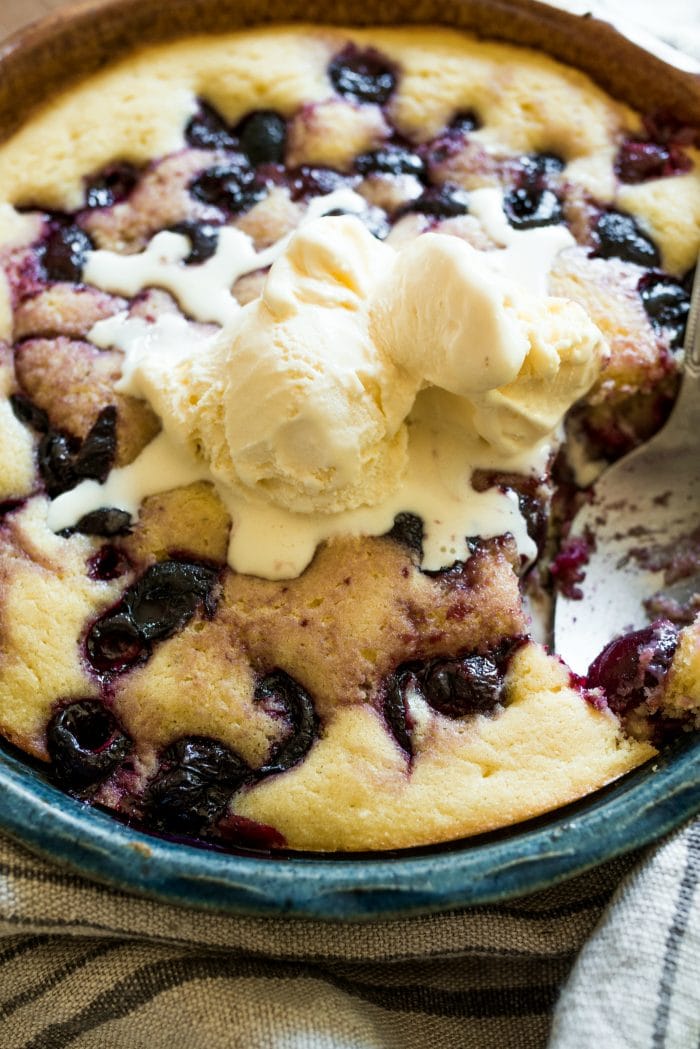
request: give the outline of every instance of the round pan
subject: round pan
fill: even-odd
[[[659,757],[604,790],[552,814],[502,831],[443,846],[390,854],[332,856],[231,854],[149,836],[69,797],[50,785],[43,772],[9,748],[0,748],[0,828],[30,848],[81,873],[120,888],[171,902],[249,915],[359,920],[413,915],[501,900],[532,892],[659,838],[700,811],[700,738],[690,736]],[[334,24],[441,24],[465,28],[484,36],[540,48],[588,73],[613,95],[642,110],[666,108],[687,122],[700,124],[700,69],[689,60],[670,65],[665,48],[653,54],[620,34],[613,26],[586,16],[578,17],[530,0],[387,0],[379,7],[341,0],[171,0],[89,0],[64,8],[0,44],[0,141],[8,137],[38,105],[72,80],[89,74],[134,46],[193,33],[218,32],[261,23],[301,21]]]

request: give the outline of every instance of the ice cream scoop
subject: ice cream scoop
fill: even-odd
[[[93,505],[120,505],[134,513],[144,495],[165,489],[187,460],[198,478],[213,480],[233,519],[229,560],[235,569],[280,579],[300,573],[319,542],[338,534],[383,534],[400,511],[417,514],[424,522],[423,565],[434,570],[468,556],[466,536],[513,533],[524,558],[535,554],[516,501],[497,489],[477,493],[469,483],[474,468],[541,474],[556,442],[555,432],[566,410],[592,385],[606,351],[603,336],[578,305],[540,293],[543,275],[556,252],[573,240],[565,229],[514,234],[502,249],[480,253],[459,238],[427,233],[398,251],[374,238],[355,214],[309,220],[277,248],[260,297],[232,314],[216,333],[177,315],[163,315],[151,324],[138,317],[110,318],[93,328],[92,341],[124,350],[122,390],[148,400],[161,418],[164,433],[136,461],[87,493],[84,484],[56,500],[49,511],[52,528],[70,525],[74,502],[84,514]],[[532,247],[534,279],[527,288],[508,275],[509,263],[520,274],[528,245]],[[134,499],[125,498],[131,483]]]

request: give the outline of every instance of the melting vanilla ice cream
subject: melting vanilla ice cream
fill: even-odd
[[[147,399],[162,420],[163,432],[130,467],[113,471],[103,486],[89,481],[51,503],[48,524],[59,530],[98,506],[116,505],[136,514],[143,496],[200,478],[213,482],[233,516],[229,561],[236,570],[278,579],[301,573],[320,541],[341,534],[380,534],[390,529],[397,512],[412,512],[424,519],[424,568],[438,569],[468,556],[466,536],[513,533],[524,557],[535,555],[514,496],[494,489],[477,493],[469,482],[474,468],[526,472],[543,470],[564,412],[593,385],[605,348],[601,334],[578,304],[541,294],[553,255],[574,242],[564,227],[514,232],[501,217],[497,190],[472,193],[490,235],[502,248],[482,253],[456,237],[426,232],[398,251],[374,238],[356,215],[311,217],[294,234],[266,251],[272,264],[260,297],[241,309],[229,293],[232,278],[263,264],[245,234],[231,230],[209,263],[185,268],[179,257],[181,246],[152,244],[146,252],[109,265],[108,252],[94,253],[84,275],[102,287],[134,293],[140,283],[170,287],[176,295],[185,272],[194,272],[184,306],[199,320],[219,319],[223,326],[213,334],[177,315],[164,315],[152,323],[122,314],[97,324],[90,336],[97,345],[117,347],[125,352],[121,389]],[[530,265],[527,277],[522,276],[528,248]],[[357,197],[346,210],[360,211]]]

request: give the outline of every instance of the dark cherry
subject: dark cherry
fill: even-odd
[[[0,501],[0,522],[5,517],[26,505],[26,500],[21,498],[19,499],[9,499]]]
[[[111,537],[127,535],[131,533],[131,515],[126,511],[112,507],[105,507],[91,512],[80,518],[70,531],[92,536]]]
[[[190,193],[201,202],[215,206],[232,214],[236,214],[249,209],[267,194],[264,186],[256,182],[254,174],[249,168],[238,163],[217,165],[204,171],[189,184]]]
[[[629,184],[637,184],[647,180],[680,174],[691,169],[692,163],[687,154],[677,145],[643,141],[627,141],[620,146],[614,165],[615,171],[620,181]]]
[[[604,258],[615,257],[644,267],[653,268],[659,266],[660,258],[656,245],[640,228],[632,216],[622,212],[611,210],[601,214],[594,227],[594,238],[596,245],[593,255]]]
[[[446,716],[456,718],[492,711],[501,701],[503,690],[503,674],[493,659],[477,654],[472,654],[459,659],[437,661],[430,666],[423,678],[423,693],[428,704]]]
[[[509,222],[515,229],[524,230],[560,223],[564,220],[560,199],[551,189],[533,189],[529,187],[521,186],[510,190],[504,195],[503,206]]]
[[[290,192],[293,200],[298,201],[307,197],[326,195],[348,184],[346,176],[330,168],[320,168],[301,166],[290,171]]]
[[[355,170],[359,173],[365,175],[377,173],[393,175],[410,174],[422,179],[425,174],[425,162],[419,155],[403,147],[388,145],[376,150],[358,155],[355,161]]]
[[[116,453],[117,438],[116,434],[117,410],[114,405],[108,405],[100,411],[96,420],[81,445],[75,460],[75,473],[79,479],[93,479],[104,483],[112,467]]]
[[[165,561],[150,566],[139,580],[129,587],[118,605],[95,622],[88,633],[86,646],[89,659],[97,670],[120,671],[148,655],[152,643],[169,637],[182,628],[193,616],[198,606],[203,605],[208,614],[213,614],[215,606],[213,592],[218,576],[215,570],[203,565],[178,561]]]
[[[198,111],[190,119],[185,130],[185,138],[188,144],[194,148],[231,150],[236,148],[236,141],[223,118],[214,107],[200,99]]]
[[[448,129],[465,135],[472,131],[477,130],[482,126],[481,122],[477,114],[472,110],[460,110],[455,115],[448,125]]]
[[[47,730],[47,747],[55,777],[64,785],[79,791],[107,777],[126,757],[131,750],[132,744],[113,716],[100,701],[83,698],[63,707],[52,717]]]
[[[520,170],[517,183],[522,186],[540,186],[549,179],[558,176],[565,167],[565,161],[559,155],[550,153],[523,154],[519,159],[518,163]]]
[[[678,629],[667,620],[658,620],[648,627],[625,635],[611,642],[598,656],[589,668],[587,682],[588,688],[603,688],[610,708],[619,715],[623,715],[650,697],[663,682],[670,666],[678,643]]]
[[[39,249],[39,256],[46,278],[50,281],[64,281],[77,283],[81,280],[86,254],[94,248],[94,244],[86,232],[76,225],[65,221],[54,220],[50,225],[49,231]]]
[[[50,430],[42,436],[38,446],[37,457],[39,473],[44,483],[48,495],[52,499],[74,487],[78,480],[74,467],[75,440],[57,431]]]
[[[49,429],[49,421],[47,413],[42,409],[37,406],[28,398],[21,394],[12,394],[9,399],[13,411],[15,415],[21,422],[30,427],[39,433],[46,433]]]
[[[191,248],[189,255],[184,260],[186,264],[197,264],[205,262],[215,254],[218,244],[220,227],[209,223],[202,223],[194,221],[184,221],[170,226],[170,231],[183,235],[189,239]]]
[[[318,735],[318,722],[311,697],[302,686],[283,670],[277,669],[265,677],[255,690],[255,701],[277,716],[283,716],[291,722],[292,733],[273,748],[266,763],[258,770],[258,775],[265,776],[285,771],[303,759]]]
[[[682,282],[662,273],[650,273],[644,275],[639,282],[638,289],[644,308],[655,330],[671,333],[671,347],[680,348],[683,343],[690,306],[690,295]]]
[[[120,163],[111,165],[95,176],[86,181],[85,196],[87,207],[91,209],[109,207],[127,199],[137,184],[139,177],[139,172],[134,166],[128,163]]]
[[[285,848],[287,844],[285,837],[271,825],[261,823],[233,813],[227,813],[216,823],[216,834],[225,840],[228,845],[255,850],[261,850],[268,851]]]
[[[396,87],[397,79],[395,68],[389,60],[374,49],[361,50],[351,43],[335,56],[328,65],[328,73],[332,84],[337,93],[353,101],[382,105],[387,102]]]
[[[665,166],[669,158],[669,152],[667,147],[657,143],[642,141],[630,141],[622,143],[614,163],[614,169],[620,181],[633,184],[642,182],[648,179],[659,177],[663,175]]]
[[[240,148],[253,166],[268,163],[284,163],[287,130],[285,118],[273,110],[260,110],[247,115],[237,128]]]
[[[405,205],[400,209],[399,214],[404,214],[408,212],[415,212],[442,219],[468,214],[468,194],[463,190],[447,183],[441,186],[429,188],[418,198]]]
[[[380,240],[386,239],[391,229],[390,225],[385,212],[381,209],[377,207],[368,207],[360,213],[353,213],[366,227],[373,236]],[[340,208],[336,208],[326,213],[324,217],[329,217],[340,216],[351,213]]]
[[[578,536],[569,536],[563,542],[559,551],[550,565],[550,572],[554,580],[554,584],[558,591],[573,600],[580,600],[584,595],[579,585],[585,578],[585,566],[589,563],[591,551],[595,549],[595,537],[591,534]]]
[[[422,557],[424,528],[422,517],[409,512],[401,512],[395,516],[392,529],[387,533],[388,537],[416,552],[420,556]]]
[[[413,744],[407,714],[407,697],[410,692],[417,692],[422,694],[422,689],[416,672],[413,668],[407,667],[400,670],[390,679],[385,696],[383,708],[384,716],[397,743],[409,756],[413,756]]]
[[[223,816],[232,796],[250,776],[250,769],[240,757],[220,741],[207,737],[194,736],[178,740],[167,748],[161,756],[160,767],[144,792],[144,811],[149,823],[161,830],[189,835],[197,835],[207,830]]]
[[[667,145],[671,144],[691,146],[700,146],[700,128],[686,124],[670,111],[657,109],[643,116],[644,127],[649,140]]]

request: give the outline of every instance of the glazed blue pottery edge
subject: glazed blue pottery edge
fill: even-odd
[[[648,844],[683,824],[700,810],[700,738],[689,736],[638,770],[588,798],[517,827],[445,846],[394,853],[339,856],[226,853],[157,838],[128,826],[56,789],[41,773],[6,751],[0,751],[0,828],[29,848],[79,873],[114,888],[146,896],[166,903],[204,908],[243,916],[358,921],[406,917],[507,900],[545,888],[602,862]]]

